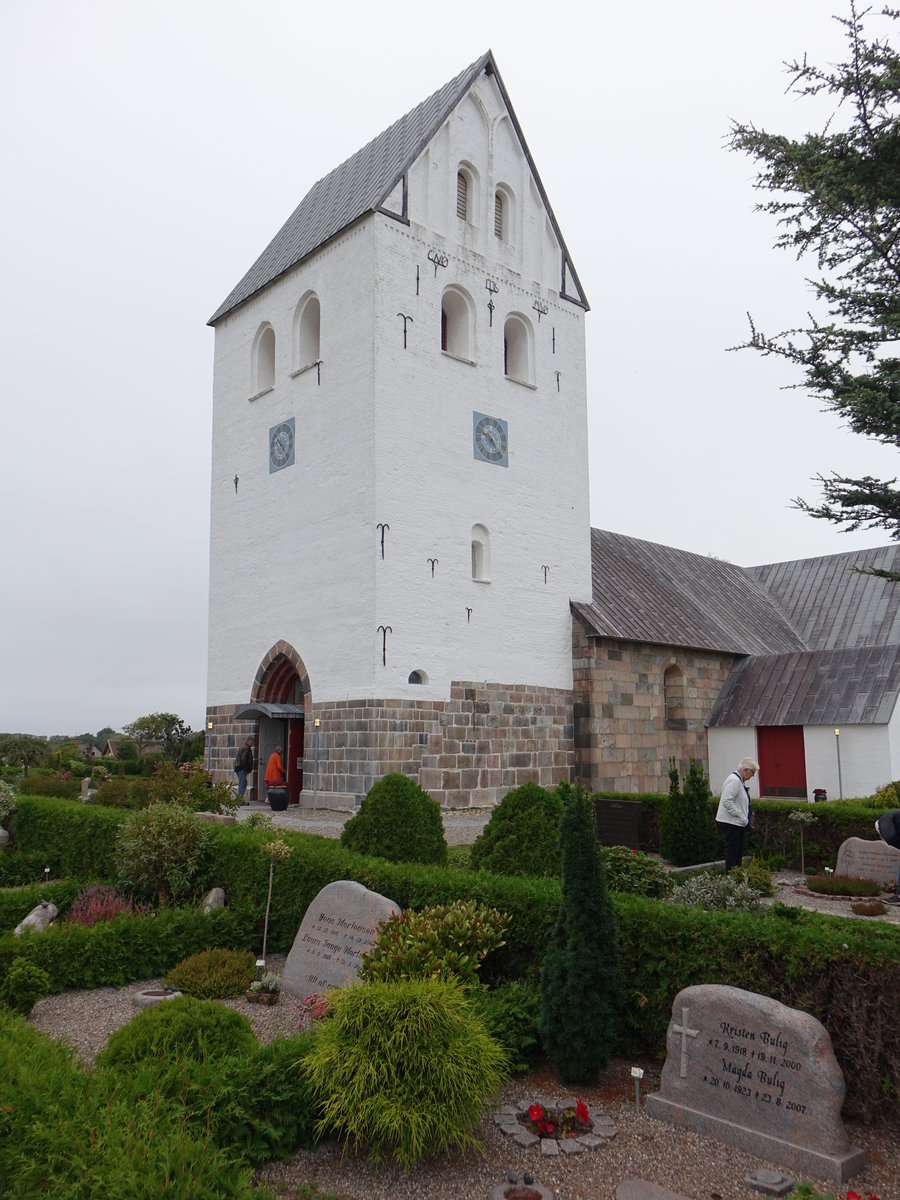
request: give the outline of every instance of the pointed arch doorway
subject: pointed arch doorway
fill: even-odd
[[[264,777],[268,759],[276,748],[280,750],[286,773],[291,805],[299,805],[303,786],[303,771],[305,732],[305,702],[309,696],[308,678],[299,655],[284,643],[280,643],[262,661],[254,683],[251,703],[235,710],[234,720],[256,720],[257,771],[256,800],[266,801]]]

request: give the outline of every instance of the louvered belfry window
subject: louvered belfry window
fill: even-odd
[[[498,191],[495,195],[494,216],[494,233],[496,237],[502,240],[504,235],[503,226],[503,195]]]
[[[457,202],[456,209],[458,217],[464,220],[467,220],[467,199],[468,183],[466,177],[462,172],[458,172],[457,179]]]

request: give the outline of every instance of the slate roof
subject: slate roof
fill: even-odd
[[[483,71],[493,73],[561,247],[563,259],[581,298],[584,294],[541,181],[490,50],[314,185],[275,237],[208,321],[211,326],[361,217],[379,209]],[[586,299],[567,297],[587,309]]]
[[[730,653],[739,656],[708,720],[710,726],[870,724],[889,722],[900,693],[900,584],[862,573],[871,568],[900,572],[900,547],[895,546],[747,568],[595,528],[591,532],[593,599],[590,605],[572,603],[572,611],[594,636]]]
[[[742,568],[724,561],[594,528],[591,532],[592,604],[573,603],[571,607],[591,634],[626,640],[742,654],[760,654],[805,649],[805,644],[762,586]]]

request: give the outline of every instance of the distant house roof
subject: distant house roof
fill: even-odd
[[[568,274],[579,294],[566,297],[584,308],[588,306],[551,207],[491,53],[487,52],[313,186],[272,241],[208,321],[211,326],[361,217],[383,209],[388,197],[483,71],[494,75],[563,253],[562,279]],[[406,221],[404,211],[387,214]]]
[[[763,587],[742,568],[724,561],[594,528],[591,532],[592,604],[572,603],[572,609],[592,634],[611,638],[748,655],[804,649],[803,641]]]

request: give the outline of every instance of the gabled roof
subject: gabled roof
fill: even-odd
[[[747,574],[764,588],[811,650],[900,644],[900,584],[864,573],[872,569],[900,572],[900,546],[892,546],[766,565],[747,569]]]
[[[493,74],[562,250],[562,281],[568,272],[580,295],[566,297],[582,307],[588,306],[560,230],[496,66],[492,52],[488,51],[444,86],[405,115],[313,186],[276,236],[209,320],[210,326],[286,272],[361,217],[384,208],[385,201],[483,71]],[[386,214],[406,221],[406,213],[390,212]]]
[[[591,532],[592,580],[592,604],[572,603],[571,608],[591,634],[631,641],[744,654],[760,654],[805,649],[803,641],[767,593],[745,570],[728,562],[594,528]]]
[[[900,691],[900,645],[810,651],[784,655],[751,657],[735,666],[710,715],[707,725],[731,727],[770,725],[853,725],[889,722]]]

